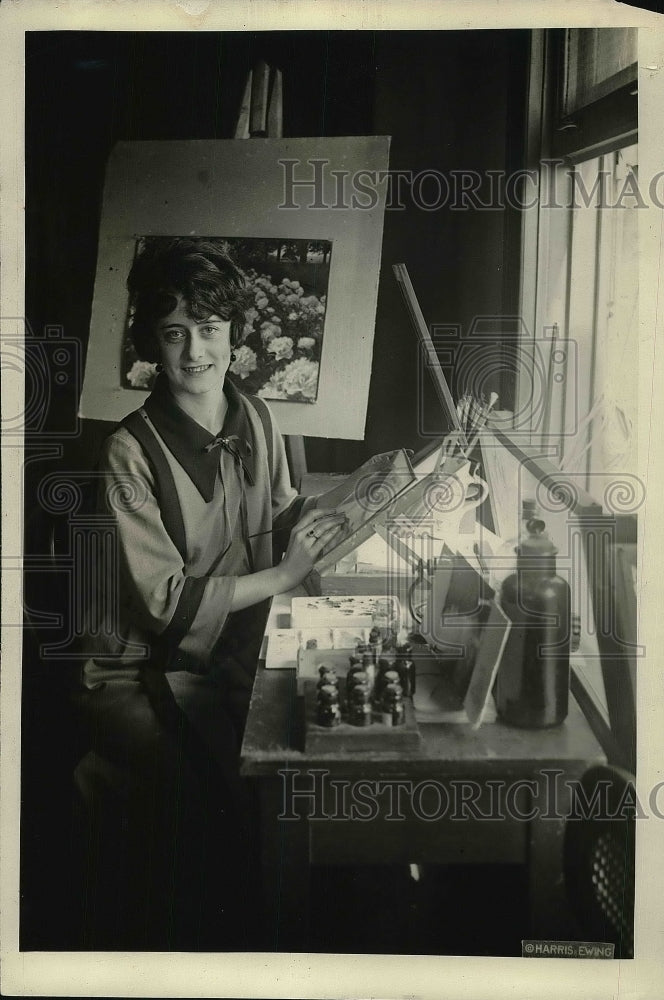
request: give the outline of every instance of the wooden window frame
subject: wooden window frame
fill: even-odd
[[[568,29],[548,29],[548,72],[552,75],[554,105],[550,123],[551,133],[549,150],[552,157],[560,157],[572,164],[635,143],[638,131],[638,107],[637,62],[613,75],[604,83],[608,92],[596,100],[575,110],[568,114],[564,113],[562,96],[565,88],[566,62],[566,48],[568,41]]]

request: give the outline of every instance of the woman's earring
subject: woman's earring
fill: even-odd
[[[155,369],[157,373],[162,373],[163,371],[163,364],[159,362],[160,363],[156,363]]]
[[[236,359],[236,355],[234,351],[232,351],[230,355],[230,360],[232,364]]]

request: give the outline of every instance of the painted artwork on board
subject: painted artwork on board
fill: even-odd
[[[242,343],[233,350],[236,356],[229,369],[238,387],[244,391],[271,400],[285,400],[291,402],[314,403],[317,397],[326,312],[332,242],[328,240],[219,237],[215,239],[245,274],[249,294]],[[121,384],[124,389],[151,390],[156,374],[154,364],[139,360],[133,347],[129,333],[131,313],[124,332],[122,346]],[[136,254],[159,242],[167,241],[171,237],[142,237],[137,240]]]

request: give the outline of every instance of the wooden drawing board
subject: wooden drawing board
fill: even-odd
[[[418,481],[405,451],[396,451],[390,461],[379,466],[373,472],[364,465],[351,475],[335,490],[334,503],[337,510],[346,514],[350,529],[348,535],[337,545],[322,554],[314,568],[319,574],[324,572],[354,550],[371,536],[376,529],[376,524],[383,520],[387,511],[391,511],[402,496],[408,492]]]

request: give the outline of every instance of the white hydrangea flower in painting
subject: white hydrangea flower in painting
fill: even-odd
[[[281,329],[277,324],[270,321],[266,321],[261,324],[261,336],[263,343],[267,343],[277,337],[281,334]]]
[[[303,349],[312,349],[315,345],[315,339],[311,337],[304,336],[299,338],[297,344],[298,348]]]
[[[318,363],[305,358],[299,358],[292,362],[282,370],[274,373],[268,383],[257,394],[274,399],[296,399],[306,401],[314,401],[316,397],[319,367]]]
[[[293,351],[293,340],[289,337],[284,336],[280,337],[276,337],[267,345],[267,351],[274,354],[277,361],[291,358]]]
[[[230,366],[230,371],[235,374],[244,379],[257,368],[257,361],[256,354],[249,346],[243,345],[234,349],[235,359]]]
[[[319,368],[319,363],[305,358],[301,358],[294,361],[281,372],[283,386],[287,396],[299,396],[308,400],[314,400],[316,396]]]
[[[274,375],[267,384],[257,390],[257,394],[259,397],[271,399],[287,399],[285,392],[278,387],[274,382]]]
[[[156,364],[139,360],[134,362],[131,368],[126,375],[127,381],[135,388],[149,388],[156,374]]]

